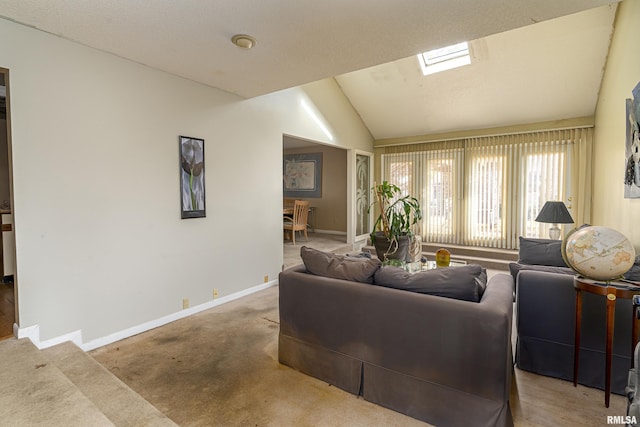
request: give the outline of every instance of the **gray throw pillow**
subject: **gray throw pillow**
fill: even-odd
[[[379,269],[375,274],[375,284],[377,285],[420,293],[475,302],[479,301],[486,285],[487,279],[486,270],[479,265],[471,264],[467,266],[438,268],[412,274],[399,267],[385,266]]]
[[[302,246],[300,252],[301,257],[308,272],[316,275],[333,278],[354,281],[364,283],[373,283],[374,273],[381,267],[381,262],[377,258],[373,259],[369,259],[365,257],[349,257]]]
[[[561,250],[562,240],[540,239],[519,237],[520,244],[519,251],[519,258],[518,263],[523,264],[542,265],[562,267],[568,267],[564,261]]]
[[[576,275],[575,271],[568,267],[563,267],[540,265],[530,265],[515,263],[510,263],[509,266],[510,272],[515,282],[518,274],[521,270],[530,270],[547,272],[561,274]]]

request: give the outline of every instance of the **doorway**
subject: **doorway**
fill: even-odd
[[[12,337],[14,333],[14,326],[17,322],[17,305],[15,277],[15,243],[13,229],[13,209],[11,159],[10,128],[9,77],[9,73],[7,69],[0,68],[0,340]]]
[[[308,221],[308,242],[297,237],[295,246],[290,239],[283,239],[284,268],[301,263],[300,249],[302,245],[325,251],[345,251],[347,247],[347,157],[348,153],[346,149],[291,135],[283,134],[283,205],[286,199],[298,199],[310,201],[310,209]],[[305,181],[309,195],[305,195],[303,190],[294,191],[293,196],[287,186],[284,169],[287,162],[314,162],[314,174],[313,185]]]

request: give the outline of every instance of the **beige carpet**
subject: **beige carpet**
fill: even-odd
[[[123,426],[173,427],[177,425],[172,421],[114,376],[105,368],[70,341],[62,344],[47,349],[42,352],[85,396],[91,400],[100,411],[116,426]]]
[[[0,342],[0,393],[0,426],[113,426],[110,420],[47,358],[27,339],[10,339]]]
[[[381,407],[281,365],[277,361],[278,310],[277,305],[278,290],[277,286],[94,351],[90,354],[128,385],[178,424],[184,426],[417,426],[427,424]],[[569,382],[541,376],[515,369],[511,406],[516,427],[602,426],[607,424],[607,415],[624,415],[626,410],[625,397],[612,394],[610,408],[604,408],[604,393],[600,390],[581,386],[575,387]]]
[[[425,426],[422,422],[365,401],[344,391],[279,364],[277,360],[277,337],[278,331],[277,286],[168,325],[93,351],[91,355],[137,392],[178,424],[184,426]]]
[[[43,351],[38,350],[29,339],[10,339],[0,341],[0,426],[76,426],[169,427],[177,425],[114,376],[105,368],[71,342],[67,342]]]

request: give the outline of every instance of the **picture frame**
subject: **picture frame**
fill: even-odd
[[[322,153],[304,153],[302,154],[285,154],[283,157],[283,193],[285,198],[322,198]]]
[[[206,217],[205,175],[204,139],[196,138],[185,136],[179,136],[180,178],[181,219]]]
[[[632,91],[632,98],[626,100],[626,138],[625,153],[624,198],[640,198],[640,81]]]

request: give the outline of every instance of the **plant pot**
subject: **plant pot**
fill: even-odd
[[[412,238],[408,236],[401,236],[397,238],[397,249],[392,253],[386,253],[393,250],[395,246],[394,242],[392,248],[392,242],[388,240],[382,231],[375,232],[374,246],[378,257],[382,262],[386,259],[395,259],[404,261],[408,261],[409,254],[409,250]]]

